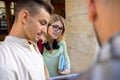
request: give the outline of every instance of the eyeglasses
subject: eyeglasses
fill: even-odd
[[[63,31],[63,27],[59,27],[58,25],[49,25],[52,26],[54,31],[58,31],[58,29],[60,33],[61,32]]]

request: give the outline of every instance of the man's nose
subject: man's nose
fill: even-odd
[[[47,26],[43,26],[42,31],[46,33],[47,33]]]

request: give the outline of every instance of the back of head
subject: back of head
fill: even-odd
[[[95,0],[97,4],[96,5],[101,5],[101,8],[104,8],[105,10],[108,10],[102,13],[106,13],[107,11],[112,13],[109,13],[111,16],[109,17],[116,16],[116,15],[114,15],[114,14],[117,14],[120,13],[120,6],[119,3],[120,3],[120,0]],[[112,14],[113,14],[113,15]],[[107,15],[106,15],[107,16]]]
[[[18,15],[20,11],[25,9],[25,10],[29,11],[29,12],[32,16],[36,14],[37,14],[38,10],[38,7],[43,8],[50,14],[54,13],[53,12],[53,7],[52,6],[48,1],[44,0],[19,0],[16,5],[15,8],[15,19],[19,18],[18,17]]]
[[[88,13],[90,21],[92,22],[96,31],[97,36],[100,43],[102,45],[112,36],[117,32],[120,30],[120,26],[119,28],[120,22],[119,23],[120,19],[120,14],[119,16],[120,12],[120,4],[119,6],[120,0],[88,0]]]

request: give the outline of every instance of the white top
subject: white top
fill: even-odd
[[[43,59],[41,55],[38,50],[36,51],[35,52],[35,48],[28,43],[29,42],[25,39],[22,39],[11,36],[7,36],[5,40],[1,45],[0,43],[0,80],[45,80],[44,65]],[[34,48],[34,52],[33,49],[33,47]]]

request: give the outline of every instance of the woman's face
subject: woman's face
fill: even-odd
[[[53,23],[48,27],[48,35],[54,39],[56,39],[60,37],[63,31],[63,26],[61,22],[62,21],[57,21]]]

